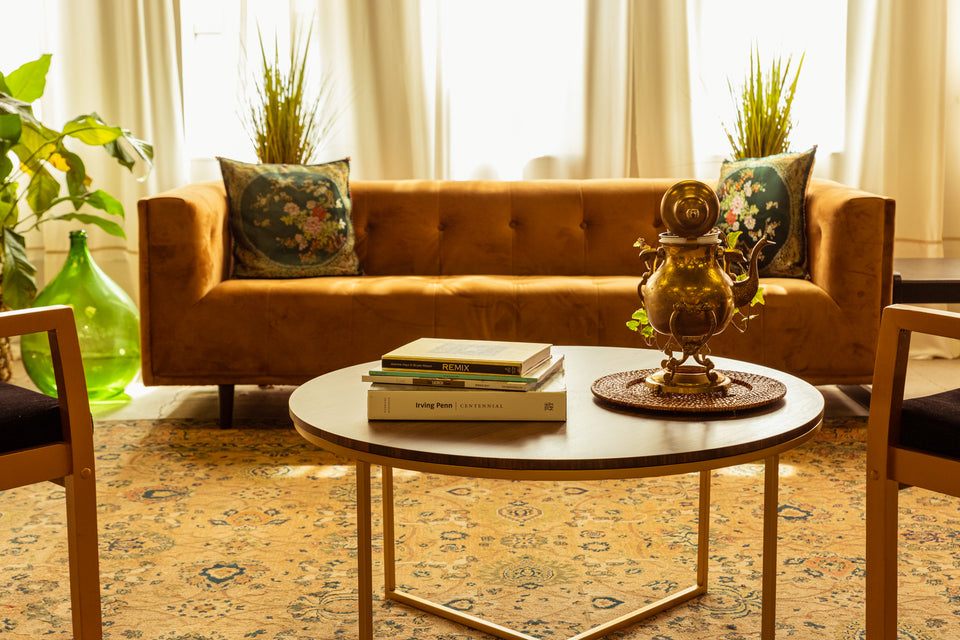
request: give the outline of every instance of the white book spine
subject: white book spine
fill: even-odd
[[[439,420],[562,421],[566,419],[566,391],[564,387],[547,390],[525,392],[473,389],[454,389],[446,388],[426,389],[396,385],[371,385],[367,397],[367,411],[369,420]]]
[[[501,382],[488,380],[457,379],[418,377],[363,375],[361,381],[382,384],[389,384],[418,386],[424,388],[446,387],[459,388],[506,390],[521,392],[533,389],[537,383],[515,382]]]

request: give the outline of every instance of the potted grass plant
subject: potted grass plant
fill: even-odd
[[[766,74],[761,67],[759,52],[750,51],[750,70],[739,93],[728,80],[728,86],[737,108],[736,121],[733,133],[725,128],[727,137],[731,145],[734,159],[759,158],[788,151],[790,134],[793,126],[791,110],[803,61],[802,55],[791,78],[791,56],[784,65],[779,57],[773,60]]]
[[[271,53],[265,45],[258,27],[258,36],[261,66],[254,82],[254,90],[248,101],[242,121],[254,147],[258,161],[262,163],[293,164],[305,164],[315,159],[315,155],[327,143],[342,112],[334,106],[334,85],[330,74],[323,74],[315,91],[309,89],[308,59],[313,29],[307,29],[305,40],[301,34],[295,34],[291,40],[288,60],[282,60],[276,39]]]

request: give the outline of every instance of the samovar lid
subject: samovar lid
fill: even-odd
[[[720,234],[719,229],[715,228],[708,233],[698,236],[686,237],[668,233],[663,233],[659,234],[659,241],[661,245],[681,245],[691,247],[705,245],[714,245],[721,244]]]
[[[661,202],[661,217],[670,234],[686,238],[701,236],[711,231],[716,225],[719,219],[719,200],[714,190],[705,183],[695,180],[686,180],[675,183],[664,195]]]

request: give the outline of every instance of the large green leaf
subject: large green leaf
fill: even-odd
[[[14,146],[13,150],[19,158],[22,164],[26,166],[30,172],[35,172],[41,169],[43,163],[56,150],[60,137],[56,132],[42,125],[37,126],[31,123],[25,123],[19,143]]]
[[[68,150],[61,144],[56,152],[62,157],[68,168],[65,173],[69,196],[80,196],[87,193],[88,189],[86,183],[87,178],[84,164],[81,158],[76,154]]]
[[[118,223],[93,214],[71,213],[50,217],[51,220],[73,220],[78,221],[84,224],[91,224],[99,227],[109,234],[121,238],[126,239],[126,235],[122,227]]]
[[[14,164],[5,152],[0,157],[0,182],[3,182],[6,186],[6,181],[12,172]]]
[[[51,54],[44,54],[39,59],[24,64],[16,70],[5,76],[5,82],[13,97],[28,103],[32,103],[44,94],[46,76],[50,66]]]
[[[63,134],[70,136],[92,146],[101,146],[114,141],[123,135],[122,128],[108,126],[93,115],[88,114],[75,118],[64,125]]]
[[[7,151],[15,144],[19,141],[22,128],[20,114],[10,113],[4,113],[0,112],[0,143],[0,147]]]
[[[18,184],[15,182],[9,182],[4,184],[0,190],[0,230],[7,227],[14,227],[18,221],[18,215],[17,196]]]
[[[153,146],[142,140],[133,137],[129,131],[124,130],[123,136],[112,142],[104,145],[107,153],[113,157],[123,166],[132,171],[138,158],[145,161],[148,168],[153,166]]]
[[[37,292],[35,276],[36,269],[28,260],[24,238],[9,228],[2,229],[3,243],[2,291],[4,302],[13,309],[25,308],[29,306]]]
[[[60,188],[60,183],[49,173],[45,167],[40,167],[32,176],[27,188],[26,202],[39,218],[50,207],[59,194]]]
[[[87,203],[96,208],[104,211],[109,214],[117,216],[124,220],[125,216],[125,212],[122,203],[107,192],[98,189],[86,195],[85,199]]]
[[[27,103],[12,97],[6,92],[0,91],[0,114],[18,115],[22,123],[31,123],[38,126],[42,126],[34,115],[31,106]]]

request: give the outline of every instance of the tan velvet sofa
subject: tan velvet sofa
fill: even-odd
[[[621,179],[576,181],[354,181],[351,185],[357,251],[363,276],[267,280],[232,279],[226,196],[221,182],[197,183],[139,201],[140,292],[143,383],[147,385],[220,385],[221,421],[230,423],[234,384],[297,384],[334,369],[379,358],[386,351],[420,336],[540,341],[565,344],[644,347],[641,337],[624,326],[638,305],[637,286],[642,269],[634,241],[641,236],[653,245],[664,228],[659,216],[659,202],[673,180]],[[763,277],[766,304],[744,334],[729,328],[710,342],[713,353],[778,368],[817,384],[867,383],[871,380],[881,312],[891,299],[894,201],[815,178],[806,191],[809,280]]]

